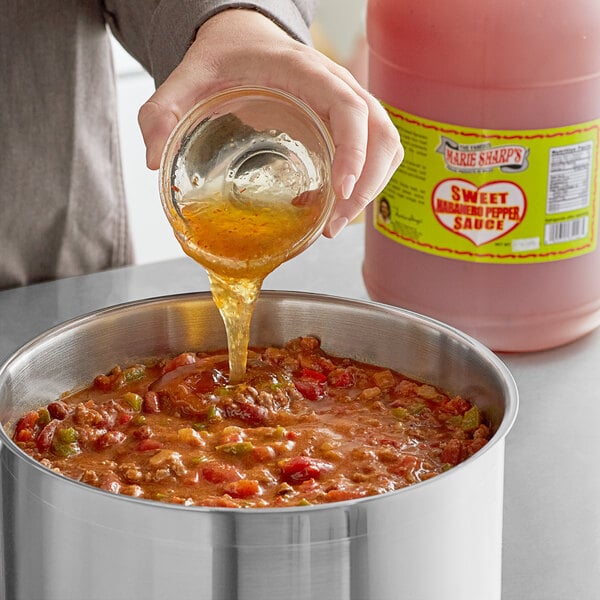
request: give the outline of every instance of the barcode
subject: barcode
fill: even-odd
[[[588,216],[583,217],[563,222],[546,224],[545,229],[545,243],[549,244],[565,242],[585,238],[588,232]]]

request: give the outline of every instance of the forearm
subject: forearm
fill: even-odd
[[[106,18],[116,38],[144,67],[153,77],[159,86],[180,62],[194,39],[199,28],[214,15],[227,9],[244,8],[256,10],[268,17],[294,38],[306,44],[310,43],[309,27],[315,12],[317,0],[257,0],[244,2],[229,0],[104,0]]]

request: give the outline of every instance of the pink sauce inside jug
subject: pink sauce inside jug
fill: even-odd
[[[369,90],[384,103],[401,133],[407,158],[388,186],[367,212],[364,279],[371,298],[430,315],[466,331],[496,351],[534,351],[570,342],[600,325],[600,248],[597,243],[598,223],[600,112],[600,4],[595,0],[506,0],[481,3],[473,0],[368,0]]]

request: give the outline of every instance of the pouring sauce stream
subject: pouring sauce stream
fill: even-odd
[[[323,201],[320,191],[306,192],[288,202],[259,201],[241,202],[239,198],[219,193],[207,197],[197,196],[193,190],[182,202],[181,211],[185,224],[176,234],[186,254],[206,268],[209,278],[212,296],[225,324],[229,353],[229,384],[243,383],[246,368],[251,318],[264,278],[282,263],[296,254],[302,247],[301,242],[313,230],[320,219]]]

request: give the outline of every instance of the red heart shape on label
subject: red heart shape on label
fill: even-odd
[[[450,232],[468,239],[476,246],[481,246],[504,236],[517,227],[523,220],[526,210],[526,197],[520,186],[508,181],[496,181],[487,183],[479,187],[469,181],[460,179],[450,179],[439,182],[432,194],[432,209],[439,223]]]

